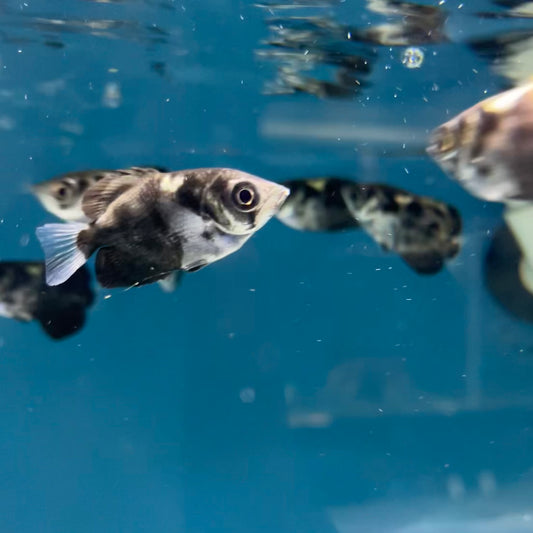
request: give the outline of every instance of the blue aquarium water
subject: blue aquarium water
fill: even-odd
[[[425,153],[428,132],[476,102],[510,87],[533,72],[532,2],[475,0],[464,1],[328,0],[263,4],[232,0],[5,0],[0,7],[0,260],[43,261],[35,227],[55,220],[30,193],[29,185],[75,170],[157,164],[169,168],[232,167],[275,181],[326,176],[391,185],[452,204],[462,214],[462,248],[438,274],[420,275],[362,231],[299,232],[273,219],[237,252],[185,278],[172,294],[155,285],[126,289],[94,287],[95,299],[82,329],[57,341],[46,335],[39,323],[0,319],[0,533],[255,533],[481,533],[533,532],[533,305],[525,290],[520,313],[506,300],[511,288],[495,293],[486,282],[487,254],[502,223],[502,204],[479,201],[446,175]],[[349,55],[362,57],[359,70],[338,65]]]

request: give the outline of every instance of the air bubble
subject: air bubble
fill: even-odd
[[[422,50],[418,48],[414,47],[409,47],[403,52],[402,62],[407,68],[411,69],[420,68],[424,60],[424,54]]]

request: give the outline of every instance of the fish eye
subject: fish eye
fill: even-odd
[[[56,196],[61,199],[65,198],[67,195],[68,191],[66,186],[60,186],[56,191]]]
[[[247,211],[253,209],[258,203],[258,194],[253,186],[249,183],[240,183],[234,187],[232,194],[232,199],[235,204],[240,210]]]

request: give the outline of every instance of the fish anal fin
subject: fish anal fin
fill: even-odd
[[[89,188],[83,196],[82,207],[84,214],[91,220],[95,220],[102,215],[113,201],[138,183],[138,178],[130,175],[117,175],[115,174],[102,179]]]
[[[170,293],[174,291],[180,283],[183,276],[185,272],[176,270],[171,272],[163,278],[159,279],[157,282],[161,289],[165,292]]]

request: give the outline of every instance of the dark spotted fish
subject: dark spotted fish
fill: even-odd
[[[337,231],[358,227],[359,225],[348,209],[341,194],[341,187],[353,183],[344,179],[333,177],[297,179],[281,183],[290,190],[290,194],[276,215],[282,223],[294,229],[304,231]]]
[[[105,177],[115,176],[120,177],[124,175],[138,175],[138,177],[153,173],[153,169],[163,172],[167,171],[160,167],[133,167],[126,170],[97,169],[69,172],[31,186],[31,191],[47,211],[65,221],[90,222],[82,209],[82,198],[87,189]]]
[[[54,286],[64,282],[96,251],[96,276],[101,285],[108,287],[141,285],[162,279],[174,270],[195,271],[236,251],[275,214],[289,193],[285,187],[237,170],[218,168],[203,168],[166,173],[154,172],[140,180],[136,175],[104,178],[87,190],[82,199],[82,210],[91,223],[48,224],[38,228],[37,234],[46,256],[46,279],[48,284]]]
[[[429,197],[417,196],[407,191],[386,185],[349,183],[341,188],[341,194],[352,215],[369,235],[386,250],[398,253],[406,263],[419,274],[435,274],[443,268],[445,260],[455,257],[460,249],[461,217],[454,207]]]
[[[439,127],[432,132],[427,152],[443,169],[473,195],[486,201],[504,202],[515,200],[533,200],[533,83],[528,83],[506,91],[480,102]]]
[[[50,287],[45,282],[45,266],[43,262],[21,261],[10,262],[2,261],[0,265],[0,316],[26,322],[37,320],[41,325],[44,331],[53,339],[60,339],[73,334],[81,330],[85,322],[87,308],[92,305],[94,298],[88,270],[84,267],[79,270],[65,283],[58,287]]]

